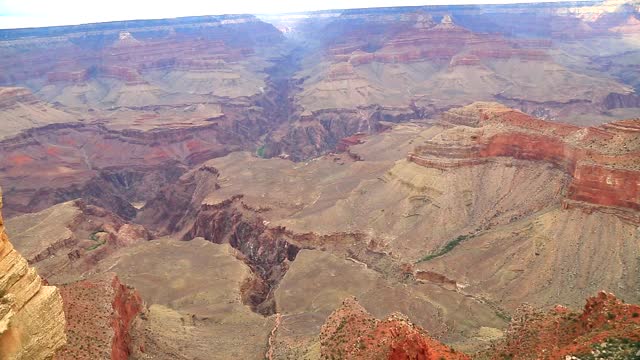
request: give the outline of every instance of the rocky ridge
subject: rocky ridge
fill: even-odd
[[[558,306],[546,312],[540,311],[526,305],[520,308],[514,317],[504,339],[498,341],[488,350],[477,355],[478,359],[498,359],[510,356],[514,359],[591,359],[633,359],[639,357],[640,347],[640,305],[626,304],[610,293],[600,292],[595,296],[588,298],[582,312],[576,312],[562,306]]]
[[[22,252],[29,263],[51,284],[66,284],[78,280],[85,272],[90,270],[100,261],[119,249],[152,239],[153,235],[141,225],[133,224],[106,210],[86,203],[82,200],[74,200],[53,206],[40,212],[13,217],[7,221],[16,247]]]
[[[521,29],[508,18],[510,11],[515,11],[522,17],[523,25],[530,13],[518,13],[524,9],[495,9],[496,14],[474,13],[474,9],[452,8],[405,8],[381,10],[382,14],[369,14],[365,11],[342,13],[323,21],[310,19],[309,23],[317,22],[324,30],[322,39],[324,48],[313,53],[313,58],[305,61],[305,67],[296,75],[301,81],[302,91],[296,95],[296,101],[304,110],[303,114],[332,109],[366,109],[374,104],[399,111],[414,110],[414,117],[480,100],[498,100],[533,114],[570,122],[581,122],[590,120],[575,120],[583,113],[601,113],[617,101],[608,98],[610,94],[633,95],[633,89],[606,80],[584,75],[572,64],[563,63],[556,55],[557,47],[551,34],[538,33],[533,36],[512,36],[518,32],[535,31],[542,28],[540,18],[532,19],[527,29]],[[547,25],[569,16],[554,13],[551,9],[536,9],[535,13],[549,17]],[[609,38],[614,35],[606,30],[613,25],[608,21],[601,31],[588,36]],[[589,84],[599,83],[599,91],[583,92],[577,89]],[[496,19],[478,20],[484,17],[494,16],[506,23],[496,24]],[[525,67],[530,71],[526,74],[519,72]],[[533,73],[547,79],[544,83]],[[494,28],[486,28],[489,23],[494,24]]]
[[[347,298],[327,319],[320,332],[321,359],[343,358],[348,359],[421,359],[425,360],[448,359],[471,359],[467,355],[458,352],[429,337],[421,328],[415,326],[402,314],[394,313],[386,319],[381,321],[373,317],[359,304],[355,298]]]
[[[374,318],[353,298],[347,298],[327,319],[320,332],[321,359],[343,358],[348,359],[463,359],[578,359],[635,359],[640,352],[640,309],[639,305],[625,304],[611,293],[601,292],[595,296],[588,298],[582,312],[577,312],[559,305],[545,313],[526,304],[520,308],[512,320],[504,338],[495,341],[486,349],[470,356],[446,346],[431,337],[401,314],[393,314],[383,321]]]

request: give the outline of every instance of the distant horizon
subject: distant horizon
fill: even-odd
[[[317,2],[286,0],[268,4],[253,0],[237,0],[232,2],[183,0],[178,4],[153,2],[148,0],[112,0],[107,2],[72,0],[0,0],[0,29],[14,29],[77,25],[121,21],[147,20],[197,16],[237,14],[270,15],[319,11],[411,6],[456,5],[489,5],[565,2],[567,0],[534,0],[530,1],[514,0],[451,0],[421,1],[409,0],[403,1],[381,0],[326,0],[320,6]],[[596,2],[599,0],[582,0],[586,2]]]

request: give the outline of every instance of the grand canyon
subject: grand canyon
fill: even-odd
[[[372,8],[263,15],[220,15],[0,30],[0,359],[621,359],[640,359],[640,253],[640,1],[606,0],[577,2]]]

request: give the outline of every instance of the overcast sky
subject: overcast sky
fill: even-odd
[[[536,0],[434,0],[406,0],[326,0],[320,1],[296,0],[144,0],[0,0],[0,28],[15,28],[45,26],[77,24],[121,20],[167,18],[185,16],[225,14],[261,14],[293,12],[314,10],[414,5],[466,4],[485,3],[541,2]]]

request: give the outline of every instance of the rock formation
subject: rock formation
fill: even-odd
[[[46,286],[33,268],[29,266],[27,262],[13,247],[8,238],[1,215],[0,216],[0,359],[47,359],[52,358],[56,351],[66,343],[65,326],[65,320],[61,296],[57,288],[52,286]],[[2,206],[2,194],[0,190],[0,209]]]
[[[515,360],[522,359],[583,359],[587,358],[620,359],[634,359],[640,351],[640,305],[626,304],[609,293],[601,292],[588,299],[581,314],[559,305],[547,312],[536,310],[526,304],[520,308],[514,317],[504,339],[499,340],[488,349],[476,357],[480,359],[501,359],[509,357]]]
[[[76,200],[52,206],[40,212],[14,217],[6,221],[11,229],[15,247],[23,254],[28,262],[51,284],[65,284],[78,280],[85,272],[90,270],[100,261],[119,249],[149,240],[153,237],[143,226],[129,223],[107,210],[88,204],[82,200]]]
[[[626,78],[617,83],[585,75],[576,69],[573,61],[560,61],[552,55],[557,47],[540,18],[528,19],[530,13],[525,9],[503,9],[498,14],[475,13],[469,9],[442,9],[437,12],[421,9],[413,13],[389,9],[384,16],[380,14],[343,13],[324,24],[325,31],[322,36],[327,48],[320,58],[315,52],[296,77],[302,82],[302,91],[296,95],[296,103],[307,111],[365,109],[373,105],[384,106],[399,111],[410,109],[414,111],[414,117],[428,116],[431,111],[481,100],[498,100],[531,113],[544,114],[548,118],[578,123],[601,120],[582,118],[582,114],[604,114],[614,100],[608,98],[609,94],[633,95],[633,89],[622,84],[629,84]],[[553,9],[538,9],[539,13],[552,19],[563,19],[568,16],[553,13]],[[609,31],[591,33],[586,38],[608,38]],[[577,89],[599,83],[598,90],[588,92]],[[626,65],[620,64],[619,71],[636,71]],[[513,10],[523,24],[513,24]],[[603,71],[614,62],[601,61]],[[533,36],[512,36],[518,32],[536,34]],[[571,53],[576,49],[563,46],[563,51]],[[505,30],[519,25],[526,28]],[[577,55],[591,58],[591,53]],[[430,19],[440,18],[437,24]]]
[[[61,286],[60,290],[64,303],[64,313],[66,320],[66,331],[68,338],[67,344],[56,354],[55,359],[86,359],[107,358],[117,360],[125,360],[130,358],[132,342],[131,335],[131,328],[133,321],[143,310],[144,304],[137,291],[121,283],[116,275],[112,273],[105,273],[98,276]]]
[[[0,83],[10,85],[0,89],[0,111],[7,122],[1,143],[3,170],[0,179],[12,196],[8,199],[6,209],[9,215],[42,210],[56,203],[82,197],[88,202],[111,210],[128,219],[135,217],[136,209],[128,202],[145,202],[144,198],[110,192],[111,187],[127,188],[127,184],[109,184],[113,179],[110,174],[148,163],[141,172],[148,173],[151,167],[170,168],[183,167],[236,150],[253,148],[256,140],[280,121],[280,106],[275,100],[287,86],[286,81],[275,84],[277,76],[269,76],[271,63],[266,60],[279,51],[283,37],[275,28],[250,16],[220,16],[188,20],[166,21],[98,26],[95,35],[86,35],[93,25],[62,27],[52,32],[35,30],[29,40],[22,39],[21,30],[4,31],[2,49],[14,54],[0,60],[6,72],[0,79]],[[38,179],[25,180],[38,169]],[[153,191],[157,184],[144,187]]]
[[[11,196],[8,200],[10,214],[39,211],[56,203],[82,197],[91,204],[106,208],[127,219],[133,218],[137,212],[131,202],[145,201],[167,181],[177,178],[185,167],[247,146],[246,135],[228,136],[231,129],[221,123],[190,129],[167,129],[151,132],[129,131],[113,131],[100,126],[69,125],[29,132],[23,137],[15,138],[0,145],[3,149],[0,159],[3,169],[0,178],[4,183],[15,184],[10,189]],[[247,123],[248,131],[258,133],[263,125]]]
[[[42,286],[31,264],[49,284],[62,284],[69,342],[59,358],[128,357],[146,359],[234,358],[305,359],[336,356],[363,358],[469,358],[452,347],[470,354],[501,337],[508,319],[525,300],[537,307],[578,304],[601,288],[638,303],[640,232],[640,162],[638,8],[636,1],[611,0],[600,3],[563,3],[406,7],[325,11],[292,15],[224,15],[0,31],[0,116],[6,123],[0,138],[0,180],[6,191],[4,213],[14,245],[24,260],[4,240],[0,260],[8,275],[0,278],[0,319],[0,350],[25,358],[50,356],[61,343],[48,338],[65,327],[55,288]],[[577,330],[562,324],[569,312],[539,326],[545,343],[527,342],[514,324],[496,356],[505,356],[524,343],[523,358],[541,352],[571,356],[634,347],[629,319],[620,320],[621,328],[590,316]],[[40,312],[29,307],[44,307],[63,322],[50,324],[42,316],[24,326],[47,330],[38,341],[14,335],[30,329],[6,327]],[[634,315],[608,296],[590,303],[617,318]],[[578,339],[548,337],[547,325],[558,325]],[[356,295],[362,308],[350,299],[330,317],[344,299]],[[589,345],[567,349],[587,337]]]
[[[476,359],[582,359],[586,358],[631,359],[638,356],[640,349],[640,306],[624,303],[612,294],[602,292],[588,299],[582,312],[578,313],[560,305],[547,312],[523,304],[512,320],[504,338],[496,341],[487,348],[473,355]],[[449,347],[430,337],[421,328],[414,325],[402,314],[393,314],[383,321],[374,318],[353,298],[347,298],[327,319],[320,332],[320,339],[322,359],[342,358],[349,359],[471,359],[472,357]]]
[[[3,119],[3,131],[0,136],[0,140],[4,140],[15,136],[28,129],[35,127],[42,127],[47,125],[77,121],[79,117],[77,113],[43,101],[26,88],[20,87],[0,87],[0,113]]]
[[[352,56],[349,61],[355,64],[364,64],[368,62],[415,62],[423,60],[435,60],[448,62],[456,55],[463,53],[483,60],[498,59],[505,59],[516,57],[528,60],[547,60],[547,54],[542,50],[550,45],[550,43],[539,42],[538,47],[531,48],[532,43],[528,46],[519,46],[516,41],[512,42],[506,39],[493,35],[477,34],[455,24],[452,16],[448,14],[443,16],[439,24],[427,28],[424,22],[419,17],[415,27],[410,30],[397,35],[383,43],[382,48],[370,55],[360,54]],[[473,65],[471,62],[464,65]]]
[[[181,241],[177,239],[165,238],[130,246],[103,260],[96,268],[97,272],[115,272],[120,280],[135,287],[147,305],[129,326],[128,330],[119,334],[130,337],[130,359],[227,359],[231,358],[254,359],[262,358],[266,351],[268,333],[273,326],[273,320],[256,313],[243,303],[245,286],[254,276],[250,268],[243,263],[241,255],[228,244],[216,244],[200,239]],[[113,302],[113,309],[120,314],[131,314],[126,304],[137,304],[130,295],[121,310],[115,309],[117,298]],[[120,315],[121,329],[126,329],[124,320],[132,318]],[[125,289],[124,296],[134,291]],[[105,306],[113,299],[106,297]],[[119,340],[128,338],[120,336],[113,338]]]
[[[456,128],[425,145],[419,146],[408,156],[408,160],[423,166],[441,168],[472,165],[486,162],[495,157],[511,157],[517,159],[549,162],[564,169],[572,178],[566,197],[565,206],[574,206],[574,201],[591,205],[611,207],[622,216],[639,223],[637,212],[640,208],[640,162],[640,120],[626,120],[589,128],[546,122],[498,104],[476,103],[464,108],[452,110],[444,115],[444,119],[464,126]],[[468,131],[467,125],[473,129]]]
[[[347,359],[391,359],[395,360],[408,359],[424,360],[455,359],[469,360],[470,357],[454,350],[429,337],[423,329],[414,325],[405,317],[401,314],[393,314],[383,321],[376,319],[360,306],[355,298],[348,298],[327,319],[320,332],[321,358],[326,359],[342,358]]]

